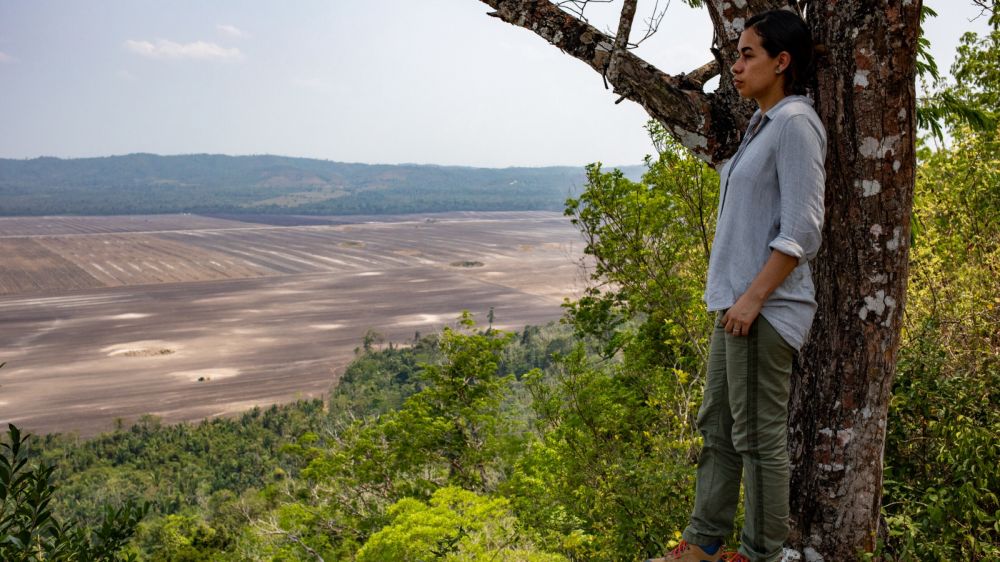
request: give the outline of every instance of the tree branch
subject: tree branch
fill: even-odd
[[[998,13],[997,0],[972,0],[972,3],[980,8],[981,12],[977,18],[987,14],[992,14],[996,15]]]
[[[705,160],[714,163],[732,153],[736,146],[724,147],[715,142],[716,137],[726,138],[713,132],[713,109],[708,95],[685,80],[664,73],[626,49],[622,49],[612,75],[607,74],[617,40],[621,42],[624,29],[620,26],[618,37],[613,39],[585,22],[564,11],[548,0],[479,0],[495,9],[490,15],[517,26],[530,30],[606,77],[616,93],[643,106],[649,115],[660,122],[677,137],[680,142]],[[635,2],[631,0],[632,9],[629,15],[628,4],[622,15],[622,20],[631,23]]]
[[[615,40],[615,53],[624,52],[628,46],[628,41],[637,6],[637,0],[625,0],[623,8],[621,12],[619,24]]]
[[[628,41],[637,6],[637,0],[625,0],[624,5],[622,9],[614,43],[614,47],[612,52],[606,73],[606,77],[614,83],[619,82],[618,71],[622,57],[628,48]]]
[[[621,23],[615,38],[601,32],[573,14],[580,14],[587,3],[600,0],[479,0],[495,9],[490,15],[533,32],[601,74],[620,97],[616,103],[626,99],[638,103],[683,145],[707,162],[718,166],[734,153],[754,107],[751,101],[741,99],[731,83],[730,63],[735,60],[737,42],[745,20],[755,13],[781,7],[795,9],[795,0],[745,0],[738,2],[723,0],[704,0],[714,27],[714,64],[705,65],[688,75],[670,76],[627,50],[627,33]],[[704,81],[716,74],[720,75],[720,87],[711,95],[702,92]],[[627,0],[620,19],[630,27],[635,11],[635,1]],[[624,40],[626,47],[619,56],[617,45]],[[561,8],[576,8],[569,13]]]
[[[717,61],[713,60],[688,73],[684,74],[685,79],[700,87],[701,87],[710,79],[720,74],[719,65]]]
[[[584,14],[584,9],[591,3],[611,3],[616,0],[562,0],[557,2],[558,7],[565,9],[571,13],[576,14],[582,21],[586,22],[588,21]]]
[[[660,0],[656,0],[655,4],[652,11],[652,16],[646,20],[647,28],[643,37],[634,43],[636,47],[643,42],[648,39],[658,31],[659,26],[663,19],[670,4],[670,0],[666,0],[665,5],[661,10],[660,6]]]
[[[302,548],[315,559],[319,562],[324,562],[323,557],[314,549],[310,547],[296,534],[282,529],[272,517],[267,523],[260,522],[256,525],[259,531],[267,535],[276,536],[280,536],[296,544]]]

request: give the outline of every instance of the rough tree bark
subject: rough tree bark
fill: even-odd
[[[530,30],[602,74],[617,94],[639,104],[700,157],[718,167],[734,152],[753,106],[740,98],[731,85],[730,67],[744,20],[756,12],[782,7],[797,11],[800,3],[816,40],[828,52],[819,65],[815,94],[816,108],[828,131],[826,214],[823,246],[813,265],[819,308],[809,341],[802,350],[793,377],[789,442],[792,459],[792,532],[788,543],[808,560],[846,561],[873,550],[879,526],[885,423],[896,361],[907,278],[911,207],[915,173],[915,66],[921,0],[832,0],[797,3],[793,0],[709,0],[705,2],[715,30],[714,61],[687,75],[669,76],[623,48],[628,38],[607,36],[547,0],[480,0],[493,8],[492,16]],[[627,1],[620,25],[627,30],[634,15],[635,1]],[[717,91],[704,94],[702,85],[712,74],[722,74]]]
[[[887,412],[895,367],[908,274],[911,208],[915,175],[915,62],[919,25],[920,0],[869,1],[816,3],[809,20],[817,40],[829,46],[828,62],[818,76],[817,108],[828,130],[826,213],[823,247],[813,265],[819,308],[812,336],[800,355],[800,368],[793,382],[790,424],[790,444],[794,465],[792,483],[793,543],[827,554],[826,560],[847,559],[853,549],[873,550],[881,505],[882,463]]]

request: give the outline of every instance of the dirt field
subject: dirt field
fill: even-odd
[[[74,431],[87,435],[112,428],[115,418],[130,420],[149,412],[170,421],[195,420],[303,397],[322,396],[351,359],[366,330],[375,329],[398,343],[451,323],[464,308],[483,318],[492,306],[500,328],[514,329],[559,318],[562,299],[577,294],[584,285],[579,265],[583,244],[574,228],[558,213],[456,213],[443,215],[397,216],[378,222],[340,217],[324,225],[311,218],[301,226],[281,226],[186,215],[135,217],[0,218],[0,356],[0,423],[13,422],[33,432]]]
[[[46,236],[72,234],[87,234],[117,232],[143,232],[169,230],[185,230],[205,228],[234,228],[254,226],[241,221],[192,215],[133,215],[108,217],[92,216],[15,217],[0,217],[0,236]]]

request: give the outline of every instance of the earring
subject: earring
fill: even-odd
[[[782,70],[779,66],[775,71],[776,74],[780,74],[782,71]]]

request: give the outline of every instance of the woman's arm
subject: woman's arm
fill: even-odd
[[[736,336],[747,336],[749,328],[758,315],[764,304],[773,291],[779,287],[793,270],[797,267],[799,259],[776,250],[772,250],[769,259],[751,283],[747,290],[726,313],[721,320],[726,332]]]

